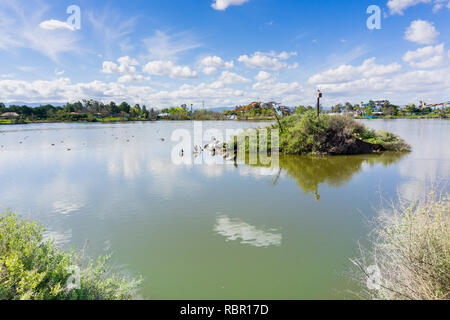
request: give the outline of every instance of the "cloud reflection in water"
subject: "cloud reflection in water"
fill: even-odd
[[[227,216],[221,216],[217,218],[216,224],[214,227],[214,231],[219,234],[225,237],[227,241],[231,241],[240,240],[240,243],[245,244],[252,246],[259,247],[280,246],[282,242],[282,234],[269,232],[259,229],[253,226],[238,219],[232,219]]]

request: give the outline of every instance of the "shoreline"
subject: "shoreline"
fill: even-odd
[[[22,123],[17,123],[13,120],[10,122],[0,122],[0,126],[7,125],[18,125],[41,124],[64,123],[83,123],[87,124],[92,123],[103,123],[107,124],[116,123],[122,123],[145,122],[168,122],[181,121],[185,122],[196,121],[210,121],[231,122],[235,121],[246,122],[261,122],[276,121],[276,119],[201,119],[197,120],[191,119],[173,119],[145,120],[123,120],[101,121],[57,121],[59,120],[51,121],[26,121]],[[387,117],[365,118],[353,118],[356,120],[417,120],[449,120],[449,118],[441,117],[412,116],[408,116],[404,117]]]

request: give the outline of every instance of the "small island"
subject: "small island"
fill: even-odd
[[[355,120],[351,116],[335,115],[322,115],[318,116],[313,112],[307,112],[303,114],[296,114],[285,117],[279,120],[276,124],[257,130],[257,139],[250,142],[250,139],[246,139],[245,147],[245,151],[254,150],[258,150],[260,144],[259,139],[261,130],[268,130],[268,148],[271,149],[271,129],[279,129],[279,153],[287,155],[316,155],[320,156],[329,155],[351,155],[377,153],[386,151],[399,152],[411,152],[411,147],[403,139],[392,133],[384,131],[376,131]],[[234,145],[235,152],[237,152],[237,143],[239,139],[229,142]],[[257,147],[251,148],[250,143],[257,143]],[[249,134],[245,131],[239,135],[246,135]],[[227,144],[224,144],[224,148],[227,148]],[[228,146],[229,150],[234,148]]]

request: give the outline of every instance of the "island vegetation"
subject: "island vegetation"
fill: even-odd
[[[388,300],[450,300],[450,196],[433,192],[420,201],[410,202],[399,200],[396,204],[381,210],[380,214],[373,222],[373,230],[370,244],[361,248],[360,256],[351,260],[353,267],[350,272],[350,276],[359,284],[360,288],[358,296],[365,299]]]
[[[256,139],[245,138],[250,134],[246,131],[240,133],[247,142],[243,145],[238,145],[238,141],[243,141],[239,136],[228,143],[233,145],[226,145],[227,149],[237,151],[237,148],[245,148],[245,152],[252,150],[259,151],[259,146],[264,144],[259,141],[260,137],[265,137],[261,134],[262,130],[267,131],[267,142],[269,150],[272,150],[271,142],[272,144],[271,130],[278,130],[279,136],[279,153],[287,155],[343,155],[366,154],[377,152],[391,151],[398,152],[407,152],[411,151],[411,147],[402,139],[396,135],[385,131],[376,131],[368,128],[363,124],[354,120],[351,116],[333,115],[321,115],[318,117],[314,112],[310,111],[303,114],[297,113],[283,118],[275,124],[268,127],[256,130]],[[251,146],[250,143],[256,143],[256,146]]]
[[[61,250],[50,240],[44,240],[44,228],[36,223],[28,221],[16,214],[9,212],[0,215],[0,300],[120,300],[136,298],[136,292],[142,280],[128,279],[121,275],[114,273],[108,265],[109,257],[101,257],[96,264],[87,260],[74,252],[65,252]],[[79,269],[79,282],[70,283],[74,276],[75,267]]]

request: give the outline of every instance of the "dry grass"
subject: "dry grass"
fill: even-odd
[[[448,300],[450,296],[450,196],[432,193],[423,200],[412,203],[401,202],[388,210],[383,210],[376,221],[370,250],[361,248],[361,254],[359,258],[351,260],[354,267],[351,273],[352,277],[362,286],[358,296],[367,299],[405,300]]]

